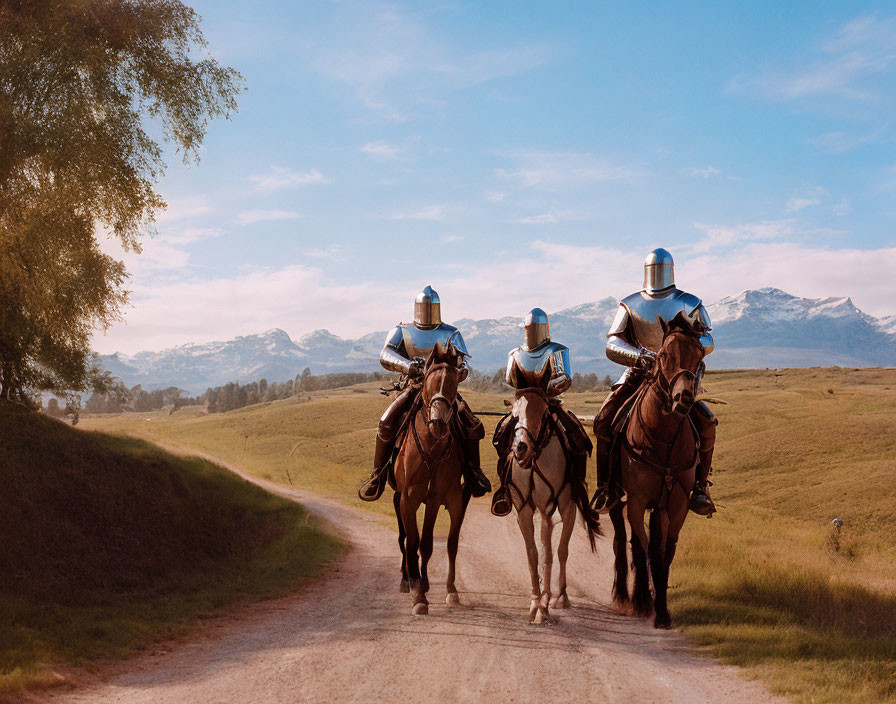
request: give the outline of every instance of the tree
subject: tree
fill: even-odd
[[[242,76],[208,56],[196,13],[178,0],[0,0],[0,398],[25,398],[39,388],[61,392],[85,388],[91,380],[104,381],[89,355],[89,341],[94,327],[105,328],[115,320],[127,298],[124,265],[101,252],[97,238],[98,230],[118,239],[126,249],[139,250],[139,238],[165,204],[155,185],[164,171],[162,142],[172,144],[186,162],[195,161],[210,119],[229,116],[237,109],[235,97],[242,88]]]

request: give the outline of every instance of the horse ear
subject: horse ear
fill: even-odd
[[[662,329],[664,337],[668,332],[670,327],[662,317],[658,313],[657,319]]]

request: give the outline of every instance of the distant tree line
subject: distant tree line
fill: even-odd
[[[334,373],[314,376],[307,367],[300,375],[284,382],[268,382],[265,378],[245,384],[234,382],[208,389],[201,395],[192,397],[176,387],[147,391],[139,384],[129,389],[117,378],[105,392],[95,392],[82,408],[86,413],[148,412],[171,406],[173,412],[185,406],[205,405],[208,413],[221,413],[260,403],[286,399],[308,392],[340,388],[371,382],[390,382],[396,380],[396,375],[381,372],[365,373]],[[467,389],[485,393],[507,393],[511,388],[504,383],[505,369],[500,369],[490,375],[471,370],[463,386]],[[575,392],[608,390],[613,383],[608,374],[602,380],[594,373],[585,374],[575,373],[570,391]],[[74,415],[70,409],[61,408],[56,398],[49,400],[46,412],[57,417]]]

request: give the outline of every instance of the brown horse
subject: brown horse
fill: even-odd
[[[437,344],[425,364],[421,391],[411,410],[407,429],[395,462],[395,485],[394,505],[399,528],[399,545],[402,551],[401,592],[414,591],[413,614],[428,614],[427,593],[429,589],[427,566],[433,550],[433,532],[439,508],[444,505],[449,512],[450,524],[447,546],[449,562],[446,603],[450,606],[460,604],[455,583],[455,564],[461,527],[471,495],[470,489],[461,483],[463,457],[461,448],[452,426],[458,424],[455,417],[461,355],[450,343],[447,348]],[[418,531],[417,513],[420,504],[425,504],[422,534]]]
[[[570,605],[567,593],[567,563],[569,543],[575,523],[578,508],[583,517],[593,551],[596,535],[600,534],[599,524],[589,509],[587,492],[582,482],[570,477],[569,461],[562,427],[554,415],[550,400],[542,388],[529,388],[517,391],[511,413],[516,422],[512,445],[507,458],[508,486],[526,548],[531,580],[530,621],[541,624],[549,614],[549,608],[567,609]],[[551,587],[553,560],[552,539],[554,511],[559,512],[562,526],[557,552],[559,567],[557,596],[552,599]],[[543,565],[540,580],[534,521],[536,512],[540,515]]]
[[[627,496],[626,503],[619,502],[609,513],[614,527],[615,577],[612,596],[620,607],[627,609],[630,603],[635,614],[647,616],[655,612],[654,627],[671,628],[671,619],[667,605],[668,578],[679,535],[687,515],[689,498],[694,483],[699,443],[697,432],[689,418],[699,387],[699,373],[704,355],[698,331],[680,314],[667,325],[661,320],[664,333],[663,344],[655,363],[636,394],[633,407],[625,428],[619,436],[622,484]],[[632,529],[632,568],[635,574],[633,596],[629,596],[627,573],[626,529],[623,510]],[[651,598],[647,563],[655,589],[655,599]],[[644,513],[650,508],[649,535],[645,528]]]

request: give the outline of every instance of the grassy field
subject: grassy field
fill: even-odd
[[[0,403],[0,594],[0,699],[13,690],[55,685],[63,679],[57,672],[71,666],[89,667],[99,658],[129,654],[155,641],[175,636],[238,600],[284,594],[343,551],[344,545],[321,528],[299,505],[274,496],[202,459],[176,457],[142,440],[79,430],[9,403]]]
[[[691,516],[684,530],[673,572],[670,597],[673,616],[692,640],[724,661],[744,666],[746,671],[797,702],[896,702],[896,370],[807,370],[715,372],[704,381],[709,395],[727,402],[715,407],[720,418],[713,495],[721,511],[712,521]],[[84,425],[202,449],[270,480],[308,488],[359,505],[354,491],[370,469],[376,423],[386,402],[373,384],[246,408],[221,415],[204,415],[201,409],[87,418]],[[566,404],[581,415],[594,415],[605,394],[567,394]],[[475,410],[503,411],[504,396],[465,393]],[[483,443],[484,467],[494,478],[495,454]],[[370,509],[391,514],[390,502],[377,502]],[[842,531],[835,535],[830,523],[835,517],[844,521]],[[483,417],[490,432],[498,418]]]

